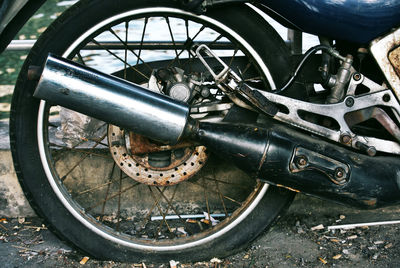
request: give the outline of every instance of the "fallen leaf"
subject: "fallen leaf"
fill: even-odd
[[[324,225],[322,224],[315,226],[311,228],[312,231],[319,230],[320,230],[324,229]]]
[[[347,237],[347,239],[352,240],[352,239],[356,239],[358,236],[357,235],[354,235]]]
[[[18,223],[21,224],[23,224],[25,222],[25,218],[23,217],[19,217],[18,219]]]
[[[321,257],[319,257],[319,259],[323,264],[327,264],[328,262],[324,259]]]
[[[384,246],[385,248],[386,249],[390,248],[394,245],[391,243],[389,243]]]
[[[332,257],[332,258],[336,260],[341,258],[342,256],[342,254],[338,254]]]
[[[82,265],[86,264],[89,259],[89,257],[85,256],[85,258],[84,256],[80,262],[81,266]]]

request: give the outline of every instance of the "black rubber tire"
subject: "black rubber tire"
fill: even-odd
[[[43,217],[51,229],[62,239],[71,243],[86,253],[96,258],[132,262],[142,261],[162,262],[172,259],[182,261],[193,261],[226,256],[238,251],[245,247],[263,231],[274,223],[293,200],[294,193],[286,190],[270,186],[266,194],[253,211],[237,226],[220,237],[204,244],[186,249],[175,251],[152,252],[133,249],[110,241],[93,232],[76,219],[63,205],[53,191],[43,169],[38,150],[37,132],[37,120],[39,100],[32,97],[36,82],[27,80],[27,72],[30,65],[40,66],[49,52],[62,55],[66,48],[84,32],[99,21],[128,10],[146,7],[174,7],[171,1],[157,1],[141,0],[129,1],[89,0],[81,1],[67,11],[50,26],[37,42],[31,51],[20,73],[13,97],[10,122],[10,139],[15,168],[21,185],[30,203],[39,216]],[[281,85],[287,79],[282,75],[286,73],[289,65],[289,54],[284,43],[276,32],[258,15],[246,5],[233,5],[228,7],[210,10],[207,15],[219,21],[233,29],[249,43],[259,54],[269,68],[277,86]]]

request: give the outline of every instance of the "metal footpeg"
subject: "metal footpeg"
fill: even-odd
[[[237,93],[248,101],[251,105],[251,107],[255,108],[265,114],[270,116],[274,116],[278,113],[279,109],[274,103],[270,101],[258,91],[251,88],[243,82],[239,75],[238,75],[224,62],[209,48],[205,45],[200,45],[196,50],[196,55],[207,69],[213,77],[218,87],[230,96],[232,100],[236,103],[235,99],[232,95],[233,93]],[[219,73],[215,73],[214,71],[206,61],[203,56],[202,53],[212,58],[216,59],[223,68]]]
[[[237,88],[238,93],[242,96],[246,98],[248,101],[262,112],[270,116],[275,116],[279,111],[278,107],[273,103],[270,101],[258,91],[252,89],[242,82]]]

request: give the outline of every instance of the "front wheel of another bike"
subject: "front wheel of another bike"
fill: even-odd
[[[285,45],[273,29],[247,5],[234,5],[220,9],[213,9],[200,16],[181,10],[168,1],[119,1],[93,0],[79,2],[55,21],[39,39],[27,59],[18,80],[12,102],[11,125],[11,143],[14,162],[20,183],[32,206],[54,232],[83,251],[97,258],[131,262],[141,260],[160,262],[171,260],[192,261],[227,256],[243,248],[274,222],[293,199],[293,193],[260,182],[208,152],[206,147],[183,142],[173,146],[166,146],[131,132],[53,104],[32,97],[37,82],[26,79],[29,66],[41,66],[49,52],[141,85],[151,90],[187,102],[192,108],[192,117],[205,121],[222,121],[227,119],[233,105],[218,89],[209,72],[192,53],[191,48],[198,44],[205,44],[250,83],[269,89],[282,82],[289,60]]]

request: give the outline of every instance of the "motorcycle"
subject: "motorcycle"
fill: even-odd
[[[140,0],[130,1],[82,0],[62,14],[37,41],[23,66],[13,95],[10,122],[10,139],[15,168],[21,185],[32,206],[57,235],[96,258],[123,261],[141,260],[162,261],[173,259],[192,261],[227,256],[244,248],[263,231],[273,225],[299,192],[351,206],[370,209],[399,203],[400,105],[400,3],[393,1],[350,0],[346,1],[195,0],[189,1]],[[301,54],[296,37],[289,47],[261,15],[269,15],[286,27],[320,36],[320,44]],[[38,7],[43,1],[13,1]],[[9,40],[2,36],[3,49]]]

